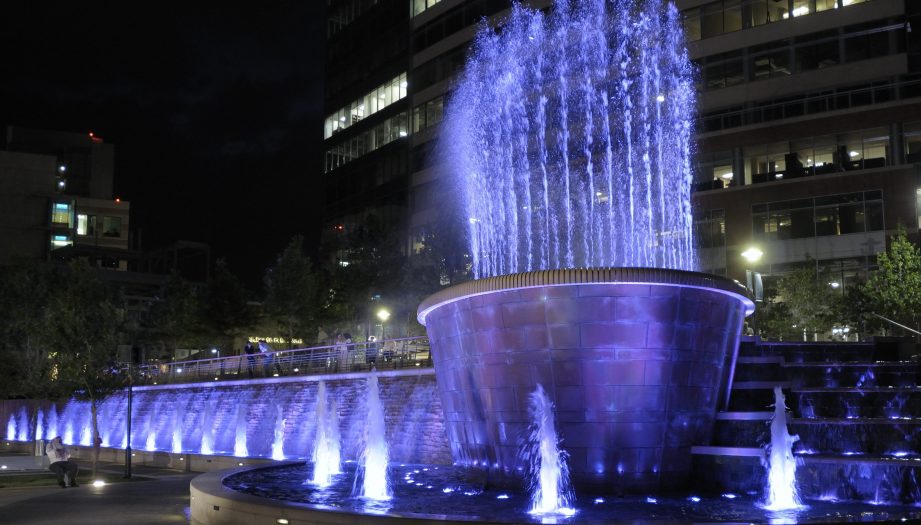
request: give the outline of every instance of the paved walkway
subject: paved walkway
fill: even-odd
[[[135,467],[134,474],[148,479],[141,481],[118,482],[98,488],[91,486],[87,465],[81,461],[81,487],[62,489],[56,485],[52,487],[9,487],[0,489],[0,523],[13,525],[78,524],[122,525],[130,523],[137,524],[168,524],[189,523],[189,481],[198,474],[145,467]],[[104,467],[111,472],[122,472],[123,467],[118,464]]]

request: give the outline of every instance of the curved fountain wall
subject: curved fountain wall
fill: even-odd
[[[744,317],[755,309],[738,283],[710,275],[676,270],[628,268],[559,270],[522,273],[464,283],[430,296],[419,308],[419,318],[429,334],[445,418],[445,426],[455,463],[466,466],[498,483],[513,482],[525,468],[518,452],[528,426],[527,398],[537,384],[542,384],[555,404],[559,434],[569,458],[570,473],[576,486],[607,491],[660,491],[685,486],[691,467],[691,445],[709,442],[721,379],[728,355],[736,348]]]
[[[366,411],[363,404],[368,373],[350,373],[333,375],[286,377],[247,380],[134,387],[131,446],[136,452],[201,454],[205,456],[234,456],[245,448],[248,458],[310,458],[317,435],[317,414],[320,380],[325,382],[327,398],[336,402],[342,441],[342,459],[356,459],[360,453],[358,445],[365,426]],[[380,395],[384,406],[386,434],[394,461],[445,464],[450,463],[450,452],[444,438],[441,407],[436,393],[435,376],[429,368],[379,372]],[[86,401],[72,400],[62,404],[43,403],[39,409],[33,402],[15,400],[0,402],[0,417],[4,422],[15,421],[13,434],[6,441],[24,441],[62,436],[67,444],[90,446],[90,407]],[[127,395],[120,391],[106,399],[99,408],[99,423],[103,447],[123,448],[126,444]],[[275,443],[282,454],[274,454]]]

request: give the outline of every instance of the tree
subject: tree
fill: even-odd
[[[323,316],[323,323],[327,329],[336,329],[343,323],[363,326],[371,317],[372,298],[379,297],[390,305],[398,295],[405,261],[402,237],[395,228],[382,222],[374,214],[369,214],[361,225],[340,237],[336,237],[324,249],[330,266],[325,267],[329,278],[329,287],[326,294]]]
[[[275,265],[267,271],[264,279],[266,291],[264,310],[267,316],[277,324],[282,332],[290,341],[297,335],[308,335],[315,336],[319,323],[319,318],[324,302],[318,275],[314,271],[312,263],[304,253],[302,236],[295,236],[279,256]]]
[[[450,208],[442,209],[437,220],[421,239],[415,239],[411,249],[407,243],[404,231],[383,222],[370,213],[358,227],[329,238],[322,250],[329,265],[324,268],[330,282],[323,312],[324,328],[337,329],[343,324],[362,325],[372,320],[378,308],[387,308],[392,316],[388,324],[395,327],[388,333],[409,335],[422,332],[416,320],[416,311],[421,300],[446,285],[456,284],[469,278],[469,258],[464,251],[462,224],[456,211]],[[409,255],[407,248],[415,251]]]
[[[863,288],[869,312],[878,314],[914,329],[921,327],[921,277],[921,253],[916,245],[910,241],[902,228],[891,239],[889,249],[877,255],[878,270],[870,276]]]
[[[52,370],[51,379],[72,391],[75,398],[86,400],[90,403],[94,453],[92,473],[95,477],[101,441],[98,424],[98,406],[107,397],[124,386],[125,377],[117,367],[117,343],[124,312],[120,307],[118,297],[94,274],[92,269],[83,261],[75,261],[69,265],[62,281],[51,295],[43,318],[50,331],[50,340],[56,349],[50,355]]]
[[[57,289],[58,276],[53,266],[47,263],[22,262],[6,268],[0,278],[0,357],[0,374],[4,379],[0,384],[0,396],[35,399],[56,397],[55,384],[50,381],[51,367],[48,357],[52,348],[48,327],[45,321],[45,310],[53,291]]]
[[[249,293],[237,277],[231,273],[224,260],[220,259],[216,262],[213,274],[207,285],[203,299],[200,304],[202,319],[206,328],[215,338],[222,339],[225,345],[232,345],[232,340],[254,326],[256,318],[254,308],[250,306],[248,299]]]
[[[808,264],[778,278],[775,285],[766,290],[765,298],[759,318],[760,330],[772,336],[783,337],[796,336],[803,333],[814,334],[825,332],[831,329],[835,321],[841,299],[841,295],[828,285],[830,280],[826,272],[816,273],[814,263],[810,260]]]
[[[177,273],[173,273],[165,283],[161,292],[151,307],[147,322],[147,333],[166,342],[168,346],[174,350],[184,341],[188,342],[201,336],[201,327],[199,298],[194,287],[186,281]]]

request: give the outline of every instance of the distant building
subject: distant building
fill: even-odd
[[[34,259],[65,259],[79,256],[88,259],[94,266],[124,271],[138,255],[129,246],[130,204],[113,197],[113,147],[94,135],[32,129],[8,126],[0,156],[0,203],[6,211],[0,219],[0,264],[8,264],[17,258]]]
[[[917,241],[921,192],[921,37],[911,26],[921,27],[921,3],[907,0],[779,0],[746,2],[677,0],[685,18],[691,57],[699,66],[698,165],[694,199],[704,269],[742,280],[747,269],[774,276],[804,265],[830,271],[829,285],[841,290],[875,267],[877,253],[886,249],[887,238],[901,226]],[[752,246],[764,253],[758,261],[748,261],[740,255]]]
[[[330,0],[328,6],[328,30],[325,97],[323,198],[324,239],[334,236],[343,236],[362,224],[370,213],[382,223],[395,228],[405,228],[409,186],[408,151],[409,132],[408,63],[410,10],[407,1]]]
[[[831,285],[842,289],[874,268],[877,253],[885,249],[888,236],[901,227],[917,240],[921,211],[921,1],[902,0],[676,0],[686,24],[690,55],[699,68],[696,177],[693,198],[702,269],[742,280],[747,269],[777,276],[804,264],[831,271]],[[446,97],[464,63],[478,23],[485,18],[498,25],[512,3],[507,0],[404,0],[400,1],[330,0],[327,66],[325,200],[326,235],[345,232],[364,211],[378,209],[407,232],[407,249],[414,248],[454,196],[443,180],[433,151]],[[748,263],[740,254],[752,245],[764,252],[760,260]],[[546,0],[523,3],[543,10],[553,3]]]

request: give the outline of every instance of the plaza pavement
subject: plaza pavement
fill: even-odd
[[[65,489],[58,486],[20,487],[0,487],[0,523],[7,525],[82,524],[117,525],[134,524],[151,525],[189,523],[189,481],[198,474],[146,467],[135,467],[133,475],[144,480],[119,482],[100,487],[93,487],[87,462],[79,461],[81,469],[80,486]],[[103,465],[100,470],[119,474],[123,472],[123,465]]]

